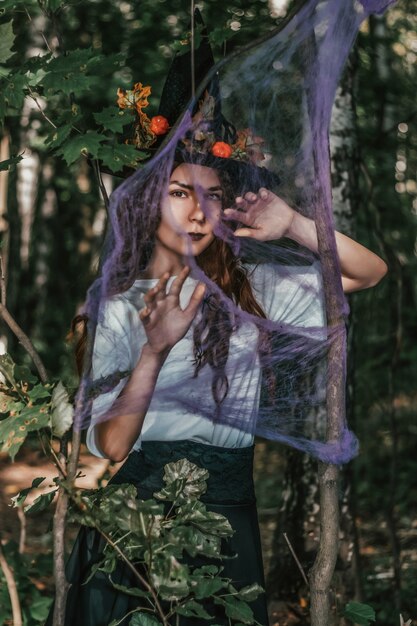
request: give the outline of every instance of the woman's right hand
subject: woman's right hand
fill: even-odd
[[[145,307],[140,311],[139,316],[145,330],[147,337],[148,348],[157,354],[166,355],[179,340],[183,338],[190,327],[205,293],[205,285],[201,283],[197,285],[192,294],[188,305],[184,310],[180,308],[179,295],[190,270],[185,266],[173,282],[167,293],[166,288],[170,276],[168,272],[164,273],[159,280],[156,286],[149,290],[144,297]]]

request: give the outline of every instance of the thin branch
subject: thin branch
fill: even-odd
[[[134,575],[152,596],[153,600],[158,611],[159,615],[163,621],[163,626],[169,626],[169,623],[159,602],[158,597],[155,591],[151,585],[143,578],[139,572],[134,566],[115,542],[103,531],[98,527],[97,528],[98,531],[108,543],[117,553],[120,557],[125,563]]]
[[[13,626],[22,626],[23,623],[20,603],[17,591],[17,587],[13,572],[7,562],[3,549],[2,543],[0,537],[0,568],[2,569],[5,579],[10,598],[12,608],[13,622]]]
[[[306,575],[304,570],[292,546],[286,533],[283,533],[284,538],[295,561],[306,585],[309,586],[309,582]]]
[[[37,99],[36,96],[30,87],[28,87],[30,96],[33,100],[37,106],[42,116],[54,129],[57,129],[57,127],[52,121],[45,113],[42,108]]]
[[[35,349],[30,339],[14,319],[3,303],[0,303],[0,315],[8,326],[31,357],[37,369],[40,378],[43,383],[46,383],[48,379],[46,369],[39,355]]]
[[[191,13],[191,43],[190,41],[191,47],[191,85],[192,97],[195,98],[195,91],[196,87],[195,80],[195,14],[195,1],[191,0],[191,5],[190,9]]]
[[[17,513],[20,523],[19,546],[19,554],[23,554],[25,552],[26,536],[26,516],[22,507],[20,505],[17,509]]]
[[[40,34],[49,52],[52,54],[53,52],[47,40],[45,35],[44,35],[43,31],[41,31],[35,27],[35,31],[39,33],[37,34]],[[31,16],[28,11],[28,10],[26,6],[24,6],[24,9],[28,18],[32,25],[33,25],[33,20]]]
[[[96,176],[103,199],[107,213],[108,213],[109,205],[109,199],[102,177],[99,165],[99,163],[96,158],[92,162],[94,171]]]
[[[3,255],[0,255],[0,295],[1,303],[5,306],[6,306],[7,296],[6,283],[6,279],[4,269],[3,259]]]

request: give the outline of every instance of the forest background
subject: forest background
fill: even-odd
[[[343,471],[341,545],[334,587],[335,602],[340,607],[353,597],[373,606],[380,626],[399,624],[399,615],[417,619],[417,469],[416,465],[417,351],[415,312],[417,303],[417,15],[412,0],[401,0],[382,17],[373,17],[363,24],[338,95],[332,141],[336,220],[338,228],[353,235],[388,261],[389,274],[377,288],[350,297],[349,419],[361,442],[361,454]],[[32,340],[53,379],[62,379],[69,388],[76,386],[74,359],[64,340],[71,320],[81,305],[94,274],[105,227],[106,213],[92,167],[80,156],[81,142],[66,142],[74,122],[89,133],[87,148],[92,154],[114,166],[126,157],[110,144],[111,114],[101,123],[95,114],[115,104],[117,87],[130,88],[135,81],[152,85],[155,109],[172,55],[189,29],[189,3],[182,0],[104,0],[64,3],[54,0],[16,2],[5,0],[0,4],[0,53],[12,49],[6,67],[0,66],[0,114],[4,121],[0,131],[0,161],[16,158],[16,163],[0,173],[0,218],[2,267],[9,311]],[[277,624],[307,624],[306,588],[281,533],[286,532],[305,570],[310,567],[317,542],[317,492],[315,464],[301,455],[269,442],[259,441],[257,448],[257,490],[272,616]],[[5,452],[0,453],[1,510],[0,529],[5,554],[15,570],[27,624],[41,624],[51,598],[51,512],[39,512],[26,519],[21,508],[10,509],[10,498],[38,475],[46,476],[45,460],[37,438],[29,436],[12,463]],[[207,0],[198,4],[207,23],[216,59],[277,26],[291,8],[290,1]],[[49,79],[49,92],[36,96],[43,70],[29,63],[49,49],[57,56],[80,49],[79,73],[62,64]],[[19,364],[31,362],[14,335],[4,325],[1,332],[2,351],[7,350]],[[81,467],[92,485],[98,476],[106,478],[108,467],[93,460],[83,450]],[[10,619],[9,599],[4,583],[0,588],[0,622]],[[24,553],[18,554],[23,529],[26,533]],[[336,623],[345,623],[340,610]],[[13,83],[6,74],[13,69]]]

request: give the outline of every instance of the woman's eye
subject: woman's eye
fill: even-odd
[[[176,198],[183,198],[187,197],[187,195],[185,191],[181,190],[172,190],[169,195]]]
[[[210,193],[212,194],[208,194],[207,197],[208,199],[213,200],[219,202],[223,201],[222,200],[222,195],[219,193]]]

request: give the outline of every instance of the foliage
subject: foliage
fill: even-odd
[[[163,600],[167,618],[175,614],[198,617],[203,620],[213,619],[207,609],[207,601],[211,599],[223,608],[230,620],[248,624],[255,623],[249,603],[263,591],[257,584],[238,590],[234,587],[230,580],[221,576],[221,560],[226,558],[222,553],[222,540],[232,536],[233,530],[225,517],[209,510],[200,499],[206,490],[208,472],[184,459],[166,465],[164,475],[165,486],[153,495],[155,499],[143,501],[137,498],[136,488],[132,485],[110,485],[91,494],[81,494],[74,500],[73,517],[81,523],[95,528],[107,538],[108,542],[104,549],[102,560],[93,566],[91,575],[100,570],[111,577],[116,571],[121,555],[132,563],[141,577],[146,581],[142,586],[126,587],[112,581],[114,586],[121,592],[137,597],[139,607],[155,610],[154,597]],[[189,557],[202,559],[208,563],[198,567],[190,563]],[[138,616],[133,623],[142,623]],[[150,585],[151,590],[146,589],[146,583]]]
[[[356,602],[350,602],[346,605],[344,613],[345,617],[351,620],[355,624],[363,626],[369,626],[371,622],[375,622],[375,612],[373,608],[368,605],[362,603]]]
[[[183,459],[165,466],[164,480],[166,484],[151,500],[139,500],[134,485],[114,484],[92,492],[71,489],[72,519],[84,525],[98,530],[106,539],[102,560],[93,565],[90,576],[99,570],[108,575],[116,589],[138,599],[138,607],[155,610],[154,597],[162,600],[166,616],[179,615],[194,616],[204,620],[212,619],[206,609],[208,600],[222,607],[232,623],[256,624],[248,602],[254,601],[263,590],[256,584],[237,590],[228,579],[221,576],[222,569],[221,562],[225,557],[222,553],[222,540],[232,536],[233,530],[225,517],[209,510],[200,499],[206,489],[208,472]],[[23,574],[28,557],[16,554],[11,546],[8,553],[18,584],[19,591],[23,600],[30,596],[36,608],[31,617],[31,624],[44,619],[51,600],[38,593]],[[121,558],[130,562],[145,582],[131,587],[123,586],[112,580]],[[21,506],[32,489],[40,486],[44,478],[35,478],[31,487],[21,491],[13,500],[14,506]],[[53,491],[37,499],[26,511],[32,514],[49,505]],[[159,623],[155,617],[136,614],[130,623],[143,624]],[[4,585],[4,598],[0,595],[0,607],[7,618],[7,591]],[[189,557],[199,558],[199,567],[190,563]],[[44,570],[36,572],[39,580],[44,576]],[[33,563],[28,571],[33,572]]]
[[[49,555],[37,554],[35,558],[33,554],[20,554],[15,543],[11,541],[3,546],[5,556],[14,573],[21,605],[24,626],[35,626],[44,623],[53,599],[42,591],[45,586],[45,580],[52,575],[52,563]],[[0,624],[10,624],[10,601],[4,575],[0,568]]]
[[[55,385],[50,383],[42,384],[31,372],[26,366],[17,366],[8,353],[0,356],[0,372],[4,375],[5,382],[0,384],[0,440],[1,450],[8,453],[13,461],[21,446],[30,432],[48,429],[55,435],[62,436],[72,425],[73,408],[69,402],[69,396],[60,380]]]

